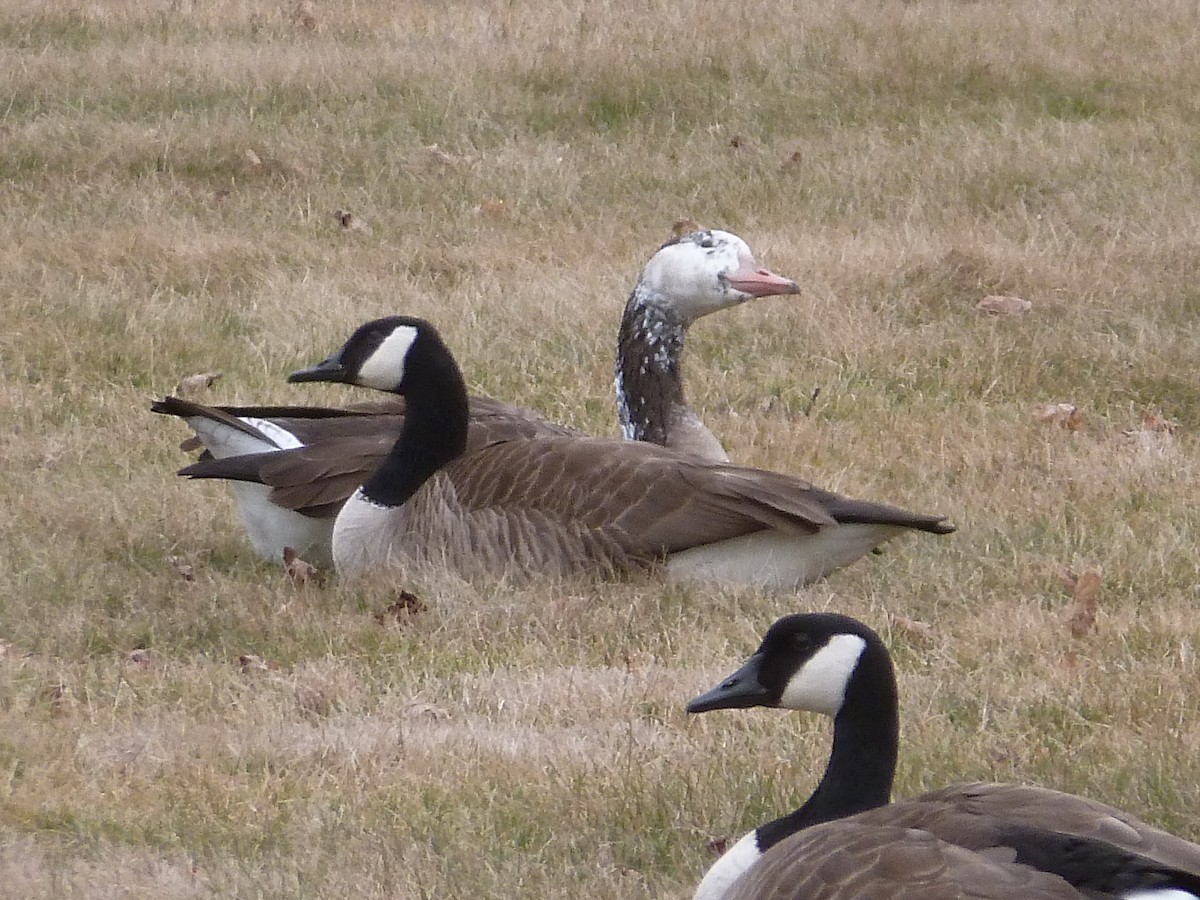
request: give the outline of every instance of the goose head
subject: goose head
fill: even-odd
[[[361,386],[381,391],[407,395],[415,385],[449,366],[457,370],[450,353],[435,328],[425,320],[406,316],[391,316],[370,321],[358,328],[337,352],[316,365],[292,373],[288,378],[289,383],[314,382],[333,382]]]
[[[693,699],[686,708],[689,713],[760,706],[817,712],[837,719],[845,713],[886,715],[889,703],[894,712],[896,701],[894,676],[889,655],[877,634],[861,622],[839,614],[817,613],[785,616],[773,624],[752,656],[738,670],[713,689]]]
[[[681,324],[685,326],[705,315],[740,304],[757,297],[800,293],[797,283],[758,266],[747,243],[735,234],[718,230],[704,230],[686,234],[663,245],[643,268],[632,299],[671,307]]]

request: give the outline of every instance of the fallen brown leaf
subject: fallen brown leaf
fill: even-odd
[[[933,628],[929,624],[900,615],[895,615],[891,617],[893,628],[922,643],[927,643],[933,640],[935,633]]]
[[[223,372],[213,371],[214,372],[199,373],[187,376],[181,379],[174,390],[176,394],[185,397],[193,396],[206,390],[223,377]]]
[[[294,584],[303,585],[311,582],[319,586],[324,583],[324,573],[319,569],[298,556],[293,547],[284,547],[283,554],[284,571]]]
[[[796,150],[782,162],[780,168],[786,171],[792,169],[799,167],[803,163],[804,159],[803,153],[799,150]]]
[[[274,670],[278,668],[277,664],[269,663],[260,656],[253,654],[243,654],[238,657],[238,662],[240,670],[243,675],[248,675],[254,672]]]
[[[707,841],[706,848],[715,855],[722,855],[728,850],[729,844],[729,837],[725,836],[716,836]]]
[[[1073,637],[1081,638],[1094,628],[1097,615],[1097,600],[1101,582],[1100,574],[1095,570],[1089,569],[1079,574],[1073,588],[1073,602],[1065,620]]]
[[[672,232],[674,236],[678,238],[702,230],[702,227],[694,220],[690,218],[684,217],[676,220],[672,226]]]
[[[508,210],[504,200],[500,198],[494,198],[491,197],[483,199],[477,209],[481,213],[493,218],[498,218],[506,215]]]
[[[441,720],[450,718],[450,712],[446,709],[437,705],[425,702],[412,702],[405,705],[403,709],[404,714],[409,717],[420,717]]]
[[[167,560],[174,570],[185,582],[193,582],[195,575],[193,566],[184,562],[182,558],[172,555]]]
[[[1086,423],[1083,414],[1075,404],[1067,403],[1059,403],[1036,407],[1033,415],[1040,421],[1060,427],[1072,432],[1076,432],[1082,429]]]
[[[381,624],[396,623],[406,621],[409,617],[427,611],[427,604],[416,595],[406,590],[401,590],[396,600],[390,604],[383,610],[374,614],[375,619]]]
[[[1164,418],[1159,412],[1148,412],[1143,414],[1141,430],[1156,433],[1171,435],[1175,435],[1180,429],[1180,423],[1175,420]]]
[[[293,16],[294,20],[299,22],[306,30],[313,31],[317,29],[319,25],[319,20],[316,14],[314,4],[309,0],[301,0],[297,4]]]
[[[333,212],[334,219],[346,230],[355,231],[366,234],[373,234],[371,227],[358,217],[351,212],[346,210],[338,209]]]
[[[144,667],[149,665],[154,662],[154,654],[149,648],[136,648],[128,654],[127,661],[132,664]]]
[[[1007,295],[989,295],[980,300],[976,307],[978,311],[1001,315],[1021,315],[1029,312],[1033,306],[1031,302],[1015,296]]]

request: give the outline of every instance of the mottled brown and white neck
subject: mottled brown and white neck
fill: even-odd
[[[713,461],[729,461],[724,448],[685,400],[681,371],[681,359],[687,328],[670,304],[639,282],[624,311],[618,336],[615,384],[618,414],[623,436],[627,440],[649,442],[692,453]]]
[[[663,245],[646,264],[626,305],[619,331],[615,381],[619,419],[625,439],[653,443],[690,453],[715,462],[729,461],[723,447],[685,400],[682,381],[681,360],[687,328],[699,318],[759,297],[798,293],[795,282],[758,267],[748,245],[736,235],[721,231],[699,231],[679,237]]]

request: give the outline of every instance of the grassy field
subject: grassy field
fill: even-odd
[[[683,704],[738,663],[777,614],[819,608],[856,614],[884,632],[897,657],[905,713],[899,795],[963,778],[1029,781],[1089,794],[1200,840],[1197,485],[1200,474],[1200,36],[1192,0],[962,2],[943,0],[712,4],[698,0],[524,0],[264,3],[251,0],[15,0],[0,9],[0,208],[5,233],[0,298],[0,884],[10,897],[685,897],[715,855],[709,846],[803,800],[825,763],[828,723],[770,711],[686,718]],[[400,311],[434,319],[459,357],[471,387],[598,433],[616,434],[610,374],[617,318],[639,268],[680,216],[741,233],[766,265],[801,282],[800,297],[767,299],[696,326],[685,372],[692,401],[737,461],[798,474],[826,487],[953,517],[958,535],[913,537],[795,596],[653,582],[516,586],[423,577],[298,586],[249,552],[225,489],[175,479],[184,428],[148,413],[148,403],[194,372],[225,373],[202,398],[216,402],[350,402],[353,391],[285,385],[284,374],[327,355],[362,319]],[[1074,637],[1066,570],[1101,574],[1095,626]],[[1031,300],[1025,316],[986,316],[974,307],[991,293]],[[1035,414],[1054,402],[1079,406],[1069,429]],[[412,615],[387,612],[402,587],[427,604]]]

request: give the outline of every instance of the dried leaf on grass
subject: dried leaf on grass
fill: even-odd
[[[1180,424],[1177,420],[1167,419],[1158,411],[1148,412],[1143,414],[1141,430],[1172,435],[1176,434],[1180,429]]]
[[[184,581],[189,582],[194,581],[195,575],[194,566],[185,562],[181,557],[172,555],[167,558],[168,562],[175,571]]]
[[[272,671],[280,669],[278,664],[266,661],[260,656],[253,654],[243,654],[238,657],[239,668],[242,675],[248,676],[258,672]]]
[[[295,585],[304,585],[310,583],[320,586],[324,584],[324,573],[315,566],[298,556],[294,548],[288,546],[283,549],[283,561],[285,573]]]
[[[493,218],[501,218],[507,216],[509,211],[505,202],[502,198],[486,197],[480,203],[474,210],[477,214],[481,214]]]
[[[1084,415],[1075,404],[1067,403],[1056,403],[1037,407],[1034,411],[1034,417],[1040,421],[1074,432],[1081,430],[1086,423]]]
[[[706,847],[713,855],[723,855],[728,849],[730,840],[728,836],[718,836],[707,840]]]
[[[181,379],[175,388],[175,393],[182,397],[192,397],[205,391],[224,376],[222,371],[213,371],[202,373],[192,374]]]
[[[449,719],[451,716],[450,712],[444,708],[431,703],[423,702],[412,702],[405,705],[403,712],[406,717],[414,717],[431,718],[437,720]]]
[[[1093,569],[1087,569],[1077,575],[1069,569],[1060,576],[1063,582],[1072,591],[1073,601],[1065,620],[1072,636],[1080,639],[1093,629],[1096,620],[1098,606],[1097,602],[1101,581],[1099,573]]]
[[[920,643],[927,643],[933,641],[935,634],[934,629],[929,624],[900,615],[892,615],[891,620],[893,628]]]
[[[343,229],[350,231],[355,231],[369,235],[373,233],[371,227],[361,219],[349,211],[341,209],[336,209],[333,213],[335,220],[340,224]]]
[[[702,230],[702,227],[694,220],[690,218],[684,217],[676,220],[672,226],[672,233],[677,238]]]
[[[416,595],[406,590],[402,590],[395,601],[388,605],[385,609],[374,614],[375,619],[381,624],[401,623],[407,620],[412,616],[427,611],[427,604]]]
[[[136,648],[127,655],[126,661],[132,665],[144,668],[151,666],[156,660],[155,654],[149,648]]]
[[[1033,304],[1029,301],[1012,295],[989,295],[980,300],[975,309],[980,311],[997,315],[1022,315],[1032,310]]]
[[[296,6],[293,16],[293,20],[297,22],[308,31],[316,31],[320,23],[315,11],[313,3],[308,0],[301,0]]]
[[[1161,447],[1171,442],[1181,427],[1178,421],[1166,418],[1157,412],[1148,412],[1143,414],[1142,421],[1140,427],[1127,429],[1122,432],[1124,436],[1148,447],[1153,446]]]

